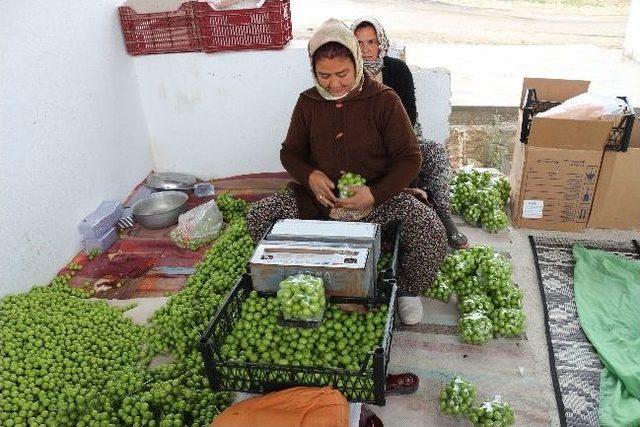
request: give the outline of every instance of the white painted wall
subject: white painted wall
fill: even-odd
[[[147,129],[145,124],[132,60],[125,52],[117,12],[118,0],[97,0],[71,3],[60,0],[49,0],[45,2],[3,2],[0,18],[0,237],[0,295],[29,290],[31,286],[45,282],[79,250],[78,222],[104,199],[123,199],[152,168]]]
[[[434,140],[440,143],[444,143],[448,139],[450,134],[449,119],[451,112],[451,76],[449,71],[444,68],[432,68],[424,69],[410,65],[414,79],[414,83],[416,88],[416,105],[418,113],[418,120],[422,125],[423,134],[425,138]]]
[[[632,0],[627,25],[624,47],[624,52],[625,56],[638,62],[640,62],[640,0]]]
[[[61,0],[42,2],[7,2],[0,17],[0,233],[5,243],[0,246],[0,295],[23,291],[45,282],[80,249],[77,223],[104,199],[122,199],[151,169],[189,172],[206,179],[244,173],[281,170],[278,153],[297,95],[312,84],[304,42],[295,42],[282,51],[260,51],[211,54],[194,53],[131,57],[125,53],[117,11],[119,0],[99,0],[71,5]],[[442,69],[414,70],[420,118],[426,136],[443,142],[449,135],[450,75]]]
[[[279,148],[287,130],[291,113],[299,93],[311,86],[312,82],[305,42],[294,42],[281,51],[251,51],[208,54],[181,54],[134,57],[144,109],[151,134],[152,148],[156,170],[189,172],[205,179],[262,171],[280,171]],[[450,76],[446,70],[438,69],[414,70],[419,116],[426,136],[442,142],[449,136],[450,92]]]

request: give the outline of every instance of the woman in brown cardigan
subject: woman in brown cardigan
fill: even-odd
[[[396,93],[391,89],[364,76],[362,58],[357,40],[351,31],[340,21],[330,19],[318,29],[309,42],[309,53],[316,85],[301,94],[295,107],[288,132],[280,153],[282,165],[295,180],[285,191],[263,199],[254,205],[247,217],[249,229],[254,239],[258,240],[274,220],[286,218],[316,219],[325,218],[355,220],[377,223],[384,227],[394,221],[402,220],[398,284],[401,295],[398,301],[399,314],[404,324],[415,324],[421,321],[423,312],[418,295],[431,285],[448,248],[445,230],[433,209],[403,190],[415,181],[420,169],[421,155],[409,118]],[[338,200],[333,190],[343,170],[358,173],[367,180],[367,185],[353,188],[354,196]]]

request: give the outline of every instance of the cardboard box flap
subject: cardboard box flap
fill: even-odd
[[[534,117],[532,122],[531,131],[529,138],[528,145],[537,147],[579,150],[602,150],[606,144],[609,135],[611,131],[611,122],[607,121],[593,120],[580,120]]]
[[[636,117],[634,120],[634,122],[630,139],[629,148],[640,148],[640,119]]]
[[[568,99],[587,92],[589,88],[590,82],[582,80],[568,80],[556,79],[534,78],[524,78],[520,106],[523,106],[528,89],[536,89],[538,100],[543,101],[549,101],[562,102]]]
[[[626,152],[618,152],[608,151],[604,154],[591,214],[588,226],[594,228],[639,230],[640,226],[640,182],[640,148],[631,148]]]
[[[509,172],[509,184],[511,184],[511,191],[509,195],[510,204],[512,213],[518,210],[514,207],[518,202],[519,204],[522,181],[522,177],[524,173],[524,169],[527,145],[516,142],[513,148],[513,157],[511,163],[511,169]],[[514,221],[517,214],[512,214]]]

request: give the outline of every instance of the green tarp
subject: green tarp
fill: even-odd
[[[599,415],[600,425],[605,426],[640,426],[640,262],[622,258],[606,252],[586,249],[580,246],[575,246],[572,251],[575,260],[574,277],[575,299],[582,328],[597,352],[605,367],[601,373]]]

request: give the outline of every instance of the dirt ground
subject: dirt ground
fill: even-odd
[[[608,48],[622,48],[628,13],[628,1],[599,2],[587,0],[550,1],[546,0],[530,1],[466,0],[432,1],[428,0],[292,0],[292,13],[295,38],[307,39],[313,29],[330,16],[349,22],[362,15],[375,16],[381,21],[390,37],[396,40],[406,42],[497,44],[587,44]]]
[[[407,64],[424,68],[440,67],[451,71],[452,101],[453,106],[517,106],[523,77],[528,76],[567,79],[583,79],[592,81],[591,89],[600,93],[616,95],[625,94],[633,100],[640,99],[640,88],[635,77],[640,71],[640,65],[625,58],[622,52],[629,8],[629,0],[598,1],[592,0],[441,0],[291,0],[294,35],[296,39],[307,39],[315,28],[331,16],[349,23],[358,17],[365,15],[377,17],[385,27],[391,42],[405,46]]]

